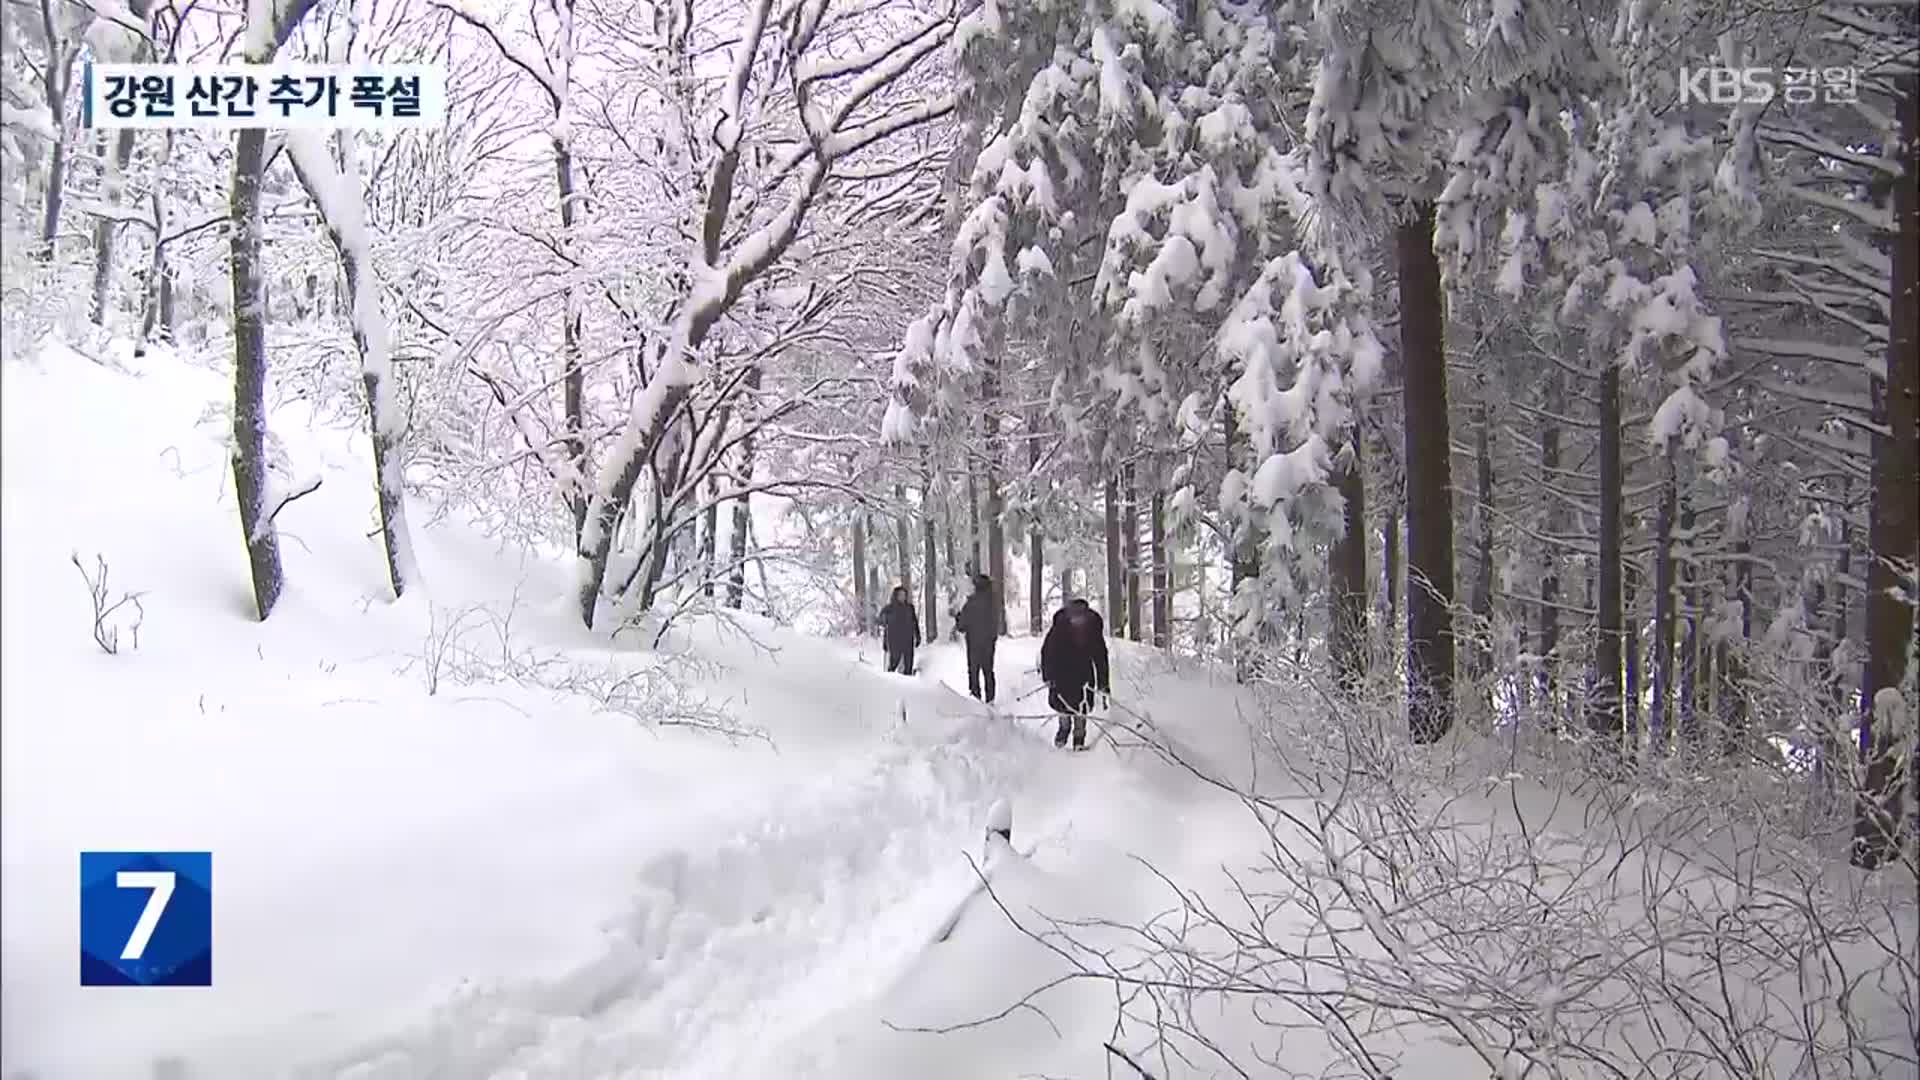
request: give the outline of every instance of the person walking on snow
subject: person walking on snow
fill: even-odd
[[[890,602],[878,613],[887,660],[887,671],[914,675],[914,653],[922,638],[916,609],[910,600],[908,590],[903,586],[894,588]]]
[[[1086,715],[1092,708],[1094,691],[1110,696],[1110,661],[1104,637],[1104,620],[1082,598],[1077,598],[1055,613],[1041,649],[1040,674],[1049,691],[1049,705],[1060,717],[1054,741],[1056,747],[1066,746],[1070,731],[1074,750],[1086,748]]]
[[[955,630],[965,636],[969,693],[975,698],[990,704],[995,700],[996,685],[994,669],[994,657],[999,631],[1000,614],[992,593],[992,579],[984,574],[976,574],[973,580],[973,591],[955,615]]]

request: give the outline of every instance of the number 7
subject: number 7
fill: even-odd
[[[120,888],[143,888],[152,890],[144,908],[121,955],[121,960],[140,960],[175,889],[177,875],[170,871],[123,871],[116,874],[116,885]]]

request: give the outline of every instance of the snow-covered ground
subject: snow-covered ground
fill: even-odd
[[[945,642],[925,650],[916,679],[883,674],[866,642],[817,640],[756,623],[693,626],[668,638],[691,695],[722,704],[765,739],[643,724],[603,705],[609,684],[660,660],[583,634],[567,618],[567,567],[519,560],[452,523],[418,535],[427,588],[390,603],[375,539],[365,438],[288,404],[273,419],[294,466],[325,481],[281,516],[289,589],[267,624],[253,622],[219,419],[200,421],[229,388],[217,375],[161,354],[116,371],[59,348],[4,373],[4,499],[4,1074],[44,1078],[144,1076],[171,1059],[193,1077],[981,1076],[1020,1073],[1105,1074],[1112,994],[1090,985],[1049,997],[1047,1009],[944,1037],[901,1029],[957,1024],[997,1013],[1049,978],[1048,956],[975,891],[987,812],[997,798],[1012,803],[1017,866],[1000,891],[1060,915],[1147,916],[1165,895],[1139,858],[1179,875],[1215,868],[1246,826],[1232,801],[1140,753],[1057,753],[1035,687],[1033,641],[1003,642],[1000,716],[965,698],[963,659]],[[215,951],[212,989],[102,989],[77,986],[77,852],[89,849],[211,850],[214,862]],[[1238,731],[1238,689],[1118,646],[1119,697],[1202,742]],[[96,647],[75,554],[108,560],[111,591],[139,590],[143,621],[111,657]]]
[[[1105,739],[1084,755],[1055,751],[1027,637],[1002,642],[998,711],[966,698],[963,656],[944,641],[924,649],[916,678],[883,673],[871,642],[817,639],[755,619],[685,624],[653,651],[576,627],[568,565],[521,556],[454,522],[415,534],[425,581],[398,604],[387,599],[365,437],[292,402],[274,414],[292,468],[325,480],[280,517],[289,587],[269,622],[255,623],[222,440],[225,379],[169,355],[110,368],[58,347],[4,370],[0,494],[4,501],[0,786],[0,1076],[22,1078],[434,1078],[763,1077],[871,1080],[1132,1074],[1115,1051],[1141,1055],[1157,1077],[1226,1075],[1203,1057],[1170,1066],[1140,1024],[1117,1032],[1115,987],[1071,974],[1052,922],[1095,951],[1156,920],[1159,937],[1194,932],[1169,919],[1169,881],[1232,905],[1225,875],[1264,855],[1268,838],[1235,796],[1127,740]],[[202,990],[78,986],[78,852],[99,849],[212,851],[215,985]],[[1267,795],[1287,792],[1251,775],[1246,717],[1263,704],[1218,674],[1115,642],[1116,701],[1183,759]],[[1316,1076],[1333,1060],[1325,1030],[1282,1023],[1250,995],[1211,1003],[1205,1032],[1242,1061],[1282,1043],[1287,1070]],[[1487,1075],[1461,1042],[1407,1027],[1367,1043],[1434,1077]],[[140,591],[138,632],[121,611],[118,655],[100,650],[77,558],[110,565],[109,597]],[[1459,802],[1459,820],[1553,817],[1581,833],[1577,812],[1515,782],[1510,795]],[[1245,915],[1276,942],[1306,940],[1307,926],[1285,902]],[[1904,1021],[1878,990],[1857,1014],[1897,1036]],[[1012,806],[1012,852],[984,835],[997,801]]]

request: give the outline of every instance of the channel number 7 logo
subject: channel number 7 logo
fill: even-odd
[[[209,986],[211,982],[211,901],[210,852],[83,852],[81,856],[81,983],[92,986]]]

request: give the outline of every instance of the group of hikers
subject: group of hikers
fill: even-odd
[[[1039,673],[1048,690],[1049,706],[1059,717],[1054,746],[1084,749],[1086,745],[1086,716],[1095,707],[1096,693],[1103,696],[1111,694],[1110,665],[1102,617],[1082,598],[1073,598],[1055,613],[1042,644]],[[996,693],[994,662],[1002,615],[994,597],[992,579],[986,574],[975,574],[972,592],[954,615],[954,634],[965,640],[969,694],[991,705]],[[914,675],[914,655],[923,640],[918,614],[906,587],[896,587],[878,616],[888,672]]]

